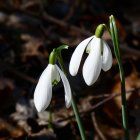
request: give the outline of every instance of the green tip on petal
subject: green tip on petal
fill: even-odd
[[[53,64],[53,66],[56,62],[56,49],[53,49],[53,50],[50,55],[49,58],[49,64]]]
[[[95,36],[98,38],[101,38],[104,32],[105,25],[103,24],[99,24],[101,25],[98,25],[95,32]]]
[[[55,79],[52,83],[53,87],[54,86],[58,84],[60,82]]]

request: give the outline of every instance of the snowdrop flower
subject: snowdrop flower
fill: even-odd
[[[87,54],[88,52],[89,54],[84,63],[83,68],[83,77],[87,85],[89,85],[89,86],[96,82],[102,69],[105,71],[109,70],[111,68],[112,64],[112,54],[110,49],[106,42],[102,39],[101,39],[104,29],[104,25],[102,24],[98,26],[96,30],[95,35],[88,38],[83,41],[78,45],[73,54],[70,61],[69,70],[71,75],[74,76],[77,74],[84,51],[86,50]]]
[[[50,60],[48,65],[41,75],[39,79],[39,81],[35,89],[34,96],[34,103],[36,108],[38,112],[41,112],[45,110],[49,105],[51,101],[52,95],[52,87],[56,85],[57,85],[61,77],[64,86],[65,96],[66,108],[70,107],[71,103],[71,90],[70,85],[67,78],[66,77],[62,70],[55,64],[54,57],[54,51],[53,51],[50,56]]]

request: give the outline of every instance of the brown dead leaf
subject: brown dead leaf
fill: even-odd
[[[50,130],[43,128],[45,129],[43,129],[39,132],[35,134],[32,134],[28,137],[31,138],[44,139],[45,139],[48,140],[46,139],[52,140],[56,140],[56,136],[52,131],[48,131]]]
[[[121,125],[121,96],[118,96],[114,98],[105,104],[104,109],[104,111],[110,119],[114,122],[119,125]],[[126,90],[127,91],[140,87],[140,77],[139,79],[138,74],[133,64],[132,66],[133,68],[131,74],[125,78]],[[121,91],[121,85],[120,81],[119,72],[115,77],[115,83],[112,88],[111,91],[111,93],[120,93]],[[132,100],[131,97],[132,99],[133,93],[131,92],[129,93],[127,93],[126,96],[128,105],[130,104],[130,100]],[[135,99],[133,98],[133,102],[136,98]]]
[[[14,85],[12,80],[4,78],[0,78],[0,110],[6,109],[9,108],[14,105],[14,99],[13,95]]]
[[[6,120],[2,119],[0,119],[0,140],[1,138],[4,139],[9,138],[7,139],[13,138],[17,138],[22,136],[25,135],[25,131],[21,128],[17,126],[14,124],[13,124],[10,122]]]
[[[101,130],[107,138],[108,140],[121,139],[123,136],[123,130],[121,129],[109,126],[110,125],[101,124],[100,127]]]
[[[22,54],[22,59],[23,63],[25,61],[27,61],[28,57],[32,57],[35,56],[41,58],[39,57],[43,58],[47,58],[48,57],[48,53],[46,49],[44,47],[43,41],[35,38],[33,38],[29,36],[24,35],[23,37],[23,34],[21,38],[27,42],[21,47],[23,48],[22,51],[23,49],[21,56]]]
[[[63,108],[58,111],[54,113],[53,118],[55,120],[55,124],[59,126],[60,127],[65,127],[69,122],[70,124],[70,119],[65,120],[66,117],[67,119],[70,115],[74,115],[73,114],[72,110],[66,111],[66,108],[65,107]],[[61,121],[62,120],[64,121]]]

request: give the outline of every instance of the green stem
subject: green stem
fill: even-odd
[[[121,62],[120,64],[120,71],[121,85],[121,92],[122,106],[122,119],[124,132],[125,136],[125,140],[129,140],[130,139],[129,136],[128,123],[127,108],[126,92],[125,85],[125,80],[124,76],[125,78],[124,73],[123,67]]]
[[[59,64],[60,64],[61,68],[65,74],[66,75],[67,75],[67,71],[64,66],[64,63],[62,57],[61,51],[56,52],[58,53],[58,58],[57,56],[58,60]]]
[[[79,129],[81,137],[82,140],[87,140],[84,128],[82,123],[78,109],[78,108],[74,99],[73,94],[72,95],[72,100],[71,98],[72,102],[72,105],[73,109],[77,122]]]
[[[48,128],[52,129],[53,128],[52,123],[52,107],[50,107],[49,110],[49,117],[48,124]]]
[[[80,114],[78,110],[78,108],[74,99],[73,94],[73,92],[71,96],[73,96],[71,98],[73,110],[75,115],[79,130],[81,137],[82,140],[87,140],[84,129],[80,116]],[[64,66],[64,64],[61,53],[60,51],[58,55],[58,60],[62,70],[63,70],[65,74],[66,76],[66,70]]]
[[[122,117],[123,127],[125,135],[125,140],[129,140],[130,139],[129,136],[128,122],[127,109],[126,93],[125,86],[125,80],[124,71],[123,67],[122,62],[120,51],[119,42],[118,33],[114,17],[113,16],[112,14],[110,17],[110,34],[113,42],[115,55],[119,66],[120,75],[121,83],[121,91],[122,107]]]

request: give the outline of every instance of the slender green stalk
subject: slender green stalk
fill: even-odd
[[[80,116],[80,114],[78,110],[78,108],[74,99],[73,94],[73,92],[71,96],[73,96],[71,98],[73,110],[75,115],[78,126],[80,132],[81,138],[83,140],[87,140],[84,129]],[[61,53],[60,51],[58,54],[58,60],[61,67],[65,74],[66,74],[66,70],[64,66],[64,64]]]
[[[122,107],[122,119],[124,132],[125,136],[125,140],[129,140],[130,139],[129,136],[128,123],[127,108],[126,94],[125,85],[125,80],[124,71],[122,63],[122,61],[120,53],[119,42],[118,33],[114,17],[111,14],[110,19],[110,32],[112,39],[113,42],[115,55],[118,63],[120,72],[121,86],[121,91]]]
[[[49,117],[48,124],[48,128],[52,129],[53,128],[52,123],[52,107],[50,107],[49,110]]]
[[[58,54],[58,60],[61,67],[61,68],[65,74],[66,76],[67,74],[67,70],[65,68],[64,63],[62,58],[61,51],[59,51]]]
[[[60,45],[62,46],[59,46],[56,50],[58,61],[62,69],[66,76],[67,74],[67,69],[66,71],[65,67],[62,57],[61,51],[64,49],[68,49],[69,46],[65,45]]]
[[[82,123],[78,109],[76,103],[74,99],[73,94],[72,95],[72,105],[73,109],[77,122],[79,129],[81,137],[82,140],[87,140],[85,133],[85,131]]]
[[[120,71],[121,83],[121,91],[122,105],[122,118],[123,126],[125,134],[125,140],[129,140],[130,139],[129,136],[128,122],[127,109],[126,93],[125,86],[125,80],[124,76],[125,78],[124,73],[123,67],[121,62],[120,64],[120,69],[121,73]]]

